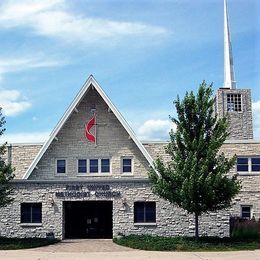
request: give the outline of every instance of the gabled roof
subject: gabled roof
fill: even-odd
[[[94,87],[103,99],[127,132],[136,145],[152,167],[153,167],[153,159],[138,139],[134,132],[120,113],[102,89],[98,83],[91,74],[85,83],[63,115],[59,122],[51,133],[48,140],[46,141],[36,157],[35,158],[26,172],[23,177],[23,179],[28,179],[34,169],[56,136],[67,120],[77,107],[77,106],[91,87]]]

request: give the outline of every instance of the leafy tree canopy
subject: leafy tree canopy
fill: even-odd
[[[235,156],[231,158],[226,158],[224,154],[219,150],[228,136],[228,121],[226,117],[222,118],[218,118],[214,111],[214,102],[212,84],[208,87],[204,80],[199,88],[197,95],[192,92],[186,94],[182,101],[178,96],[174,103],[177,111],[177,118],[171,117],[171,119],[176,125],[176,131],[170,133],[170,142],[167,147],[166,152],[171,156],[171,162],[165,163],[159,157],[155,162],[155,170],[151,169],[149,173],[150,178],[154,192],[161,197],[195,215],[195,232],[197,238],[198,236],[198,216],[205,212],[214,211],[227,208],[231,205],[232,199],[240,190],[240,183],[234,175],[233,177],[226,175],[235,164]],[[159,179],[155,171],[160,175]]]
[[[11,195],[12,191],[10,184],[10,180],[12,180],[14,176],[13,173],[14,169],[12,168],[11,164],[6,162],[6,143],[0,145],[0,207],[6,206],[7,204],[11,203],[13,199],[10,195]],[[0,107],[0,137],[2,136],[5,130],[4,126],[5,122],[5,118],[2,115],[2,110]]]

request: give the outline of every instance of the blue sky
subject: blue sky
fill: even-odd
[[[179,93],[181,97],[187,91],[195,90],[204,79],[209,83],[213,82],[215,90],[223,85],[223,0],[217,0],[159,0],[140,0],[136,1],[108,0],[91,1],[85,0],[18,0],[8,1],[2,0],[0,6],[0,103],[6,116],[6,131],[2,139],[12,142],[31,142],[44,141],[83,84],[90,74],[93,75],[141,139],[146,140],[167,140],[170,127],[169,115],[174,115],[173,101]],[[260,66],[260,0],[229,0],[228,4],[237,88],[252,88],[255,138],[260,139],[260,93],[257,89],[260,85],[260,76],[257,70]]]

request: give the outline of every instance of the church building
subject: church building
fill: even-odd
[[[46,237],[46,234],[52,234],[58,239],[75,238],[112,238],[120,235],[139,234],[146,234],[166,236],[176,236],[180,235],[193,236],[195,228],[194,217],[182,209],[160,198],[152,192],[147,172],[153,165],[153,160],[160,156],[166,161],[170,159],[164,150],[168,142],[148,142],[142,143],[137,137],[127,122],[92,75],[91,75],[80,90],[44,144],[8,144],[6,158],[15,168],[15,178],[12,182],[14,190],[14,202],[0,210],[0,236],[15,237]],[[237,88],[234,76],[232,54],[226,1],[224,0],[224,69],[225,75],[224,86],[217,90],[215,98],[215,112],[220,117],[228,114],[230,125],[230,136],[221,149],[228,158],[237,154],[237,164],[229,174],[236,174],[242,183],[242,189],[235,199],[231,209],[205,214],[199,218],[200,235],[217,236],[230,236],[230,216],[239,216],[245,218],[260,218],[259,186],[260,182],[260,142],[253,140],[251,89]]]

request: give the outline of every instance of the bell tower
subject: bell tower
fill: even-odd
[[[251,89],[237,89],[234,71],[232,49],[227,6],[227,0],[224,0],[224,86],[218,89],[216,95],[216,105],[215,103],[216,114],[220,117],[227,115],[229,122],[229,132],[230,134],[228,139],[244,140],[245,139],[253,139],[252,112]]]

